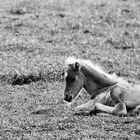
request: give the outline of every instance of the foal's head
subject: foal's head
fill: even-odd
[[[77,62],[73,62],[75,63],[68,63],[67,66],[68,66],[67,70],[65,74],[65,80],[66,82],[64,94],[64,100],[68,102],[71,102],[73,98],[74,99],[77,96],[79,92],[84,85],[85,77],[81,71],[80,72],[81,67],[79,63]]]
[[[82,59],[68,58],[66,62],[67,68],[67,70],[65,74],[65,78],[66,84],[64,94],[64,100],[68,102],[71,102],[78,94],[82,87],[84,87],[87,92],[91,95],[95,92],[93,91],[97,91],[102,88],[107,87],[110,85],[112,85],[118,82],[119,81],[123,81],[120,79],[115,75],[111,75],[105,72],[99,67],[95,65],[93,65],[91,61]]]

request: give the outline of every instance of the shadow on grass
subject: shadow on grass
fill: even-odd
[[[28,84],[32,82],[36,82],[40,80],[43,80],[42,76],[40,75],[42,74],[36,75],[28,74],[30,75],[19,75],[21,76],[16,75],[14,76],[11,84],[14,85],[19,85]]]
[[[64,79],[64,72],[62,71],[58,71],[57,73],[55,72],[49,72],[45,73],[39,72],[38,74],[30,73],[26,75],[24,74],[20,75],[16,74],[12,74],[14,75],[10,74],[0,75],[0,82],[3,82],[13,85],[13,86],[18,85],[30,84],[32,82],[36,82],[40,81],[47,82],[45,81],[52,82],[57,81],[62,82]]]

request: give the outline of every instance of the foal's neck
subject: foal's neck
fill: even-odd
[[[108,87],[116,83],[117,82],[112,81],[104,74],[97,71],[98,70],[90,69],[90,68],[88,69],[84,67],[83,66],[82,70],[86,78],[86,81],[84,87],[87,92],[91,95],[92,95],[97,91],[103,88]]]

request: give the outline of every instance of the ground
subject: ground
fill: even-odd
[[[89,59],[103,67],[106,72],[115,73],[132,83],[140,83],[140,8],[140,0],[53,0],[0,0],[0,140],[66,140],[115,139],[128,139],[133,140],[140,139],[140,119],[139,115],[128,116],[122,117],[110,115],[75,115],[73,109],[69,108],[63,101],[63,93],[65,85],[63,75],[65,68],[65,61],[68,56],[73,56],[80,58]],[[90,99],[88,94],[83,90],[75,106],[84,103]]]

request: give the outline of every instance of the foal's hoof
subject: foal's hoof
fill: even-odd
[[[75,115],[85,115],[89,114],[89,111],[87,111],[80,107],[76,107],[74,111],[75,113]]]
[[[75,108],[75,112],[81,112],[85,110],[82,108],[83,107],[78,106]]]

